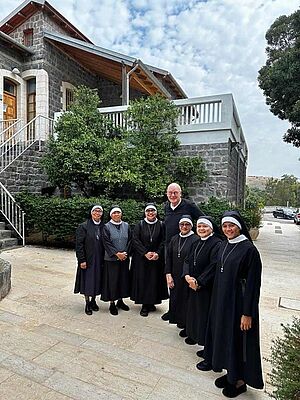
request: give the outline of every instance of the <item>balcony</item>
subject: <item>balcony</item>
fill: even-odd
[[[248,151],[241,125],[232,94],[224,94],[224,95],[201,97],[185,99],[175,100],[173,102],[179,110],[179,114],[176,125],[179,132],[178,137],[182,145],[221,143],[227,143],[230,139],[232,147],[236,147],[241,157],[246,161]],[[128,106],[116,106],[100,108],[99,111],[107,116],[113,123],[117,127],[121,127],[126,128],[126,121],[124,116]]]

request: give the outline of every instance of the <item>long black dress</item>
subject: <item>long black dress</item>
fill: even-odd
[[[103,228],[103,241],[105,250],[103,276],[103,284],[101,296],[101,300],[106,301],[113,301],[130,296],[129,260],[129,258],[131,247],[131,233],[129,225],[125,222],[119,225],[114,224],[109,221]],[[124,251],[128,252],[128,256],[126,260],[120,262],[115,253]]]
[[[131,265],[132,288],[131,295],[131,299],[135,301],[136,304],[147,304],[151,305],[156,304],[160,304],[162,300],[168,298],[168,292],[165,275],[164,274],[164,239],[165,237],[164,226],[162,222],[158,221],[153,224],[148,224],[145,220],[141,220],[135,227],[133,231],[132,247],[133,255]],[[149,260],[144,256],[148,252],[156,252],[159,256],[158,260]]]
[[[183,275],[183,267],[185,259],[190,252],[191,247],[193,243],[199,240],[198,236],[194,234],[186,237],[182,237],[178,234],[172,238],[167,249],[167,255],[165,271],[166,274],[171,274],[174,282],[174,287],[170,289],[169,312],[169,323],[175,323],[182,327],[186,327],[186,316],[187,302],[189,290],[189,287]]]
[[[184,264],[184,275],[189,275],[195,278],[200,288],[196,291],[190,288],[189,289],[187,305],[186,324],[186,331],[187,335],[200,345],[204,346],[211,296],[216,267],[218,250],[221,242],[221,239],[213,235],[205,240],[200,240],[192,244],[189,255]]]
[[[218,254],[218,262],[213,290],[205,347],[205,359],[212,364],[214,370],[226,369],[228,383],[235,384],[238,379],[244,380],[246,384],[258,389],[263,388],[259,335],[259,302],[262,266],[259,254],[255,246],[248,240],[233,244],[226,241],[221,244]],[[241,315],[252,316],[252,328],[247,331],[240,331]]]
[[[102,275],[104,260],[104,251],[102,239],[103,224],[95,224],[92,219],[90,219],[79,225],[76,231],[76,255],[78,262],[78,264],[75,282],[74,293],[80,293],[89,296],[95,296],[101,294],[102,279]],[[87,262],[87,269],[80,269],[80,263],[84,262]]]

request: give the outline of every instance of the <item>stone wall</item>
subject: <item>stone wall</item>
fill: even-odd
[[[10,71],[15,67],[19,69],[21,71],[23,67],[22,66],[25,60],[25,57],[19,52],[15,50],[17,49],[11,48],[10,48],[8,44],[5,42],[1,42],[1,37],[0,40],[0,52],[1,56],[0,61],[0,69],[6,69]]]
[[[11,288],[11,265],[9,262],[4,260],[0,258],[0,300],[6,296],[9,292]]]
[[[11,164],[6,170],[1,173],[0,178],[1,182],[9,191],[13,195],[25,190],[31,193],[41,194],[42,188],[52,186],[40,165],[40,161],[44,151],[42,146],[42,151],[39,151],[39,145],[35,144]]]
[[[189,188],[189,196],[196,202],[207,201],[210,196],[225,198],[232,202],[237,202],[237,188],[239,195],[240,203],[243,203],[244,197],[245,165],[241,162],[238,166],[237,161],[237,152],[230,152],[230,144],[228,143],[203,144],[191,145],[182,145],[179,151],[179,155],[186,156],[195,156],[200,155],[204,162],[205,167],[208,173],[208,176],[206,181],[200,185],[196,182],[192,182]],[[240,179],[237,183],[237,166],[240,171]]]

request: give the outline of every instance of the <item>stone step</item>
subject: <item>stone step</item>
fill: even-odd
[[[0,248],[3,249],[10,247],[18,246],[18,239],[14,238],[4,238],[0,239]]]
[[[4,230],[5,228],[5,222],[0,222],[0,230]]]
[[[11,238],[11,236],[12,232],[10,230],[6,229],[1,229],[0,227],[0,239],[5,238]]]

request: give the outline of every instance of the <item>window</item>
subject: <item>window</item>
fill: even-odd
[[[74,100],[74,93],[73,89],[67,88],[66,89],[66,110],[68,111],[70,107],[71,103],[72,104]]]
[[[27,29],[23,31],[23,44],[28,47],[32,46],[33,44],[33,29]]]

